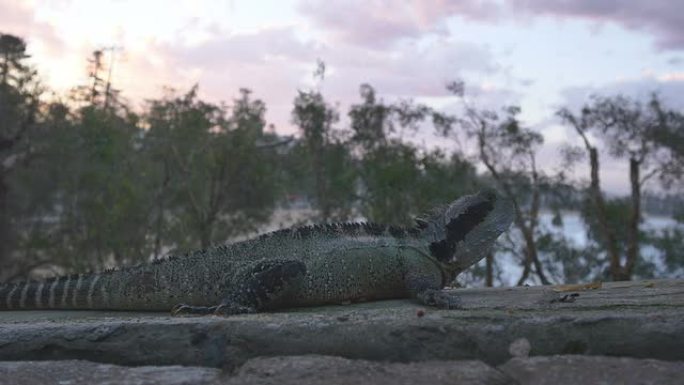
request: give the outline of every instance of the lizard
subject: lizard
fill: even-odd
[[[0,286],[0,310],[68,309],[159,311],[171,311],[173,315],[202,314],[228,315],[279,310],[286,308],[390,299],[411,298],[424,304],[444,308],[458,308],[458,297],[441,290],[460,273],[483,258],[501,233],[507,230],[514,218],[514,210],[510,202],[490,188],[458,199],[416,219],[414,227],[389,226],[366,222],[352,222],[311,225],[274,231],[246,241],[219,245],[181,255],[165,257],[151,262],[97,273],[64,275],[43,280],[8,283]]]

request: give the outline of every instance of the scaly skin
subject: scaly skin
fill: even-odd
[[[397,298],[416,298],[426,304],[449,308],[457,307],[458,299],[439,291],[461,272],[484,257],[497,237],[508,228],[513,218],[511,205],[491,191],[484,191],[477,194],[463,197],[417,221],[417,227],[409,229],[362,223],[348,223],[301,227],[273,232],[248,241],[219,246],[141,265],[101,273],[58,277],[39,282],[23,282],[0,286],[0,310],[41,309],[95,309],[161,311],[171,310],[175,314],[235,314],[295,307]]]

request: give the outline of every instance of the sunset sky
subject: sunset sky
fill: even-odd
[[[242,86],[249,88],[269,107],[267,118],[282,133],[295,133],[289,118],[296,91],[312,86],[316,59],[322,59],[327,65],[326,77],[320,88],[328,99],[345,107],[359,99],[358,88],[361,83],[373,84],[380,96],[388,100],[407,96],[446,110],[453,110],[458,102],[443,89],[446,82],[460,77],[466,81],[468,91],[477,105],[493,107],[514,103],[521,105],[525,122],[545,133],[548,145],[544,150],[550,159],[561,142],[576,139],[553,118],[553,112],[561,105],[578,106],[592,93],[613,94],[619,92],[638,98],[657,90],[672,107],[684,108],[684,2],[668,0],[491,0],[408,0],[404,1],[314,0],[245,1],[193,0],[0,0],[0,32],[19,35],[27,40],[33,60],[45,82],[60,93],[86,81],[86,57],[96,48],[118,46],[114,70],[114,87],[124,90],[122,95],[139,107],[145,98],[160,97],[163,86],[172,86],[182,91],[199,82],[201,95],[213,101],[230,101]],[[626,185],[626,170],[617,166],[605,172],[609,190],[622,191]]]

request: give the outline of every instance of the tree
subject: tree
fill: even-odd
[[[42,90],[35,71],[26,62],[29,57],[26,52],[26,43],[20,38],[12,35],[0,33],[0,265],[6,264],[15,249],[19,232],[15,225],[17,218],[15,209],[19,206],[18,202],[11,201],[12,197],[11,187],[13,175],[20,169],[27,166],[35,150],[32,146],[32,137],[40,112],[40,97]]]
[[[520,111],[519,107],[508,107],[503,109],[503,116],[492,110],[477,110],[466,103],[464,97],[464,83],[454,82],[447,85],[447,89],[463,99],[465,106],[465,118],[457,121],[469,138],[476,139],[477,157],[485,167],[493,180],[501,189],[505,197],[513,203],[516,215],[514,223],[522,235],[524,246],[523,271],[517,285],[522,285],[528,279],[533,267],[542,284],[548,284],[549,281],[544,272],[535,240],[538,231],[542,176],[537,167],[536,153],[543,140],[542,135],[522,126],[518,118]],[[454,133],[447,125],[442,134],[447,135]]]
[[[448,157],[440,151],[429,151],[419,148],[405,139],[404,135],[415,132],[431,122],[436,126],[437,113],[426,106],[405,99],[394,103],[386,103],[377,97],[374,89],[370,85],[364,84],[360,88],[361,102],[351,106],[349,113],[351,132],[350,144],[360,159],[360,177],[362,188],[360,207],[363,215],[373,221],[403,225],[410,225],[413,217],[438,204],[444,204],[472,190],[475,184],[474,168],[466,161],[456,154]]]
[[[311,180],[313,196],[321,219],[327,221],[334,219],[340,220],[349,217],[354,195],[356,173],[348,150],[339,136],[334,132],[333,125],[340,119],[337,110],[326,102],[319,91],[300,91],[295,99],[292,114],[293,122],[300,128],[301,140],[300,145],[295,148],[292,155],[301,157],[303,161],[298,165],[299,179],[308,185],[307,179]],[[312,174],[312,178],[305,177]]]
[[[258,148],[265,137],[264,104],[259,100],[251,100],[251,91],[242,89],[239,99],[235,99],[229,116],[227,107],[204,102],[197,97],[197,86],[184,95],[152,101],[146,121],[149,126],[144,145],[154,163],[156,208],[155,212],[155,244],[167,245],[183,250],[208,246],[255,230],[257,226],[268,219],[277,197],[275,164],[270,152]]]
[[[674,139],[673,133],[684,126],[684,120],[680,114],[664,108],[657,96],[653,95],[649,102],[645,105],[622,96],[608,98],[596,96],[592,97],[592,103],[583,107],[579,115],[575,115],[565,107],[557,112],[563,121],[570,124],[580,136],[589,155],[591,182],[589,188],[599,232],[609,257],[610,274],[613,280],[630,280],[639,261],[640,244],[641,198],[644,185],[656,175],[665,185],[680,178],[684,163],[683,158],[677,149],[682,142]],[[597,135],[614,158],[629,160],[629,177],[631,189],[629,203],[625,208],[630,216],[623,222],[611,222],[609,210],[600,188],[598,149],[590,143],[589,132]],[[626,229],[620,223],[627,223]],[[620,236],[621,231],[625,233],[625,237]],[[664,141],[665,136],[671,140]],[[622,257],[623,253],[624,244],[624,263]]]
[[[61,264],[71,269],[81,270],[85,268],[96,269],[107,266],[144,261],[149,254],[149,247],[146,240],[150,199],[145,188],[140,141],[142,132],[138,125],[138,116],[124,113],[120,115],[98,107],[88,106],[78,111],[71,127],[67,131],[54,134],[62,136],[57,143],[62,147],[54,149],[61,157],[62,172],[57,170],[55,176],[60,179],[59,193],[56,197],[59,222],[59,239],[63,242],[54,249],[59,252]]]

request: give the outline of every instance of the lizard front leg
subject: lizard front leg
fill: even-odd
[[[461,305],[460,297],[442,290],[450,275],[445,269],[433,260],[422,255],[418,254],[406,259],[404,277],[405,284],[410,294],[420,302],[426,305],[444,309],[459,309]]]
[[[172,311],[172,315],[197,314],[195,315],[213,314],[226,316],[231,315],[257,312],[269,307],[270,303],[277,299],[301,278],[306,274],[306,267],[303,262],[290,260],[261,260],[247,267],[233,277],[227,279],[224,283],[226,295],[219,305],[206,307],[201,306],[177,305]]]

